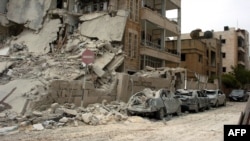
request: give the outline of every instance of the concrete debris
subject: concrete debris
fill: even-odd
[[[44,128],[43,125],[39,123],[40,124],[34,124],[33,126],[34,130],[40,131],[45,129]]]
[[[14,131],[17,130],[18,130],[18,126],[16,125],[14,126],[6,127],[0,128],[0,135],[4,135],[9,134],[9,133]]]
[[[111,15],[106,14],[102,16],[101,15],[97,15],[100,17],[96,18],[95,18],[96,16],[91,17],[88,21],[83,22],[80,27],[80,33],[85,36],[93,38],[98,38],[99,40],[116,41],[122,41],[124,31],[127,19],[128,14],[121,14],[114,17],[109,16]],[[125,12],[117,12],[120,13],[127,13]]]
[[[104,12],[98,12],[98,13],[84,14],[79,18],[81,22],[82,21],[87,21],[95,19],[105,15],[106,14],[108,13]]]
[[[40,53],[48,53],[50,50],[50,43],[54,42],[57,38],[57,34],[59,31],[60,26],[61,28],[61,23],[59,19],[57,19],[53,20],[45,21],[44,26],[38,34],[33,31],[29,30],[25,30],[17,37],[18,39],[12,41],[13,46],[16,44],[23,44],[27,46],[29,51],[29,52]]]
[[[51,4],[51,0],[41,0],[37,1],[31,0],[18,0],[20,1],[13,0],[9,0],[8,6],[7,9],[7,17],[9,20],[19,24],[25,24],[25,26],[31,29],[36,30],[42,28],[42,25],[44,17],[49,9]]]
[[[14,62],[0,62],[0,74],[4,73],[3,72],[14,64]]]
[[[1,49],[0,47],[0,56],[8,56],[9,54],[9,52],[10,48],[8,47],[3,48]]]

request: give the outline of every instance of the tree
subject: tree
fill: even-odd
[[[233,72],[231,72],[232,74],[239,83],[240,83],[241,87],[245,86],[245,85],[250,83],[250,71],[241,66],[237,66],[239,67],[232,67]]]
[[[240,83],[239,82],[235,77],[233,74],[229,73],[227,74],[223,74],[222,77],[222,85],[226,88],[239,88],[240,87]]]

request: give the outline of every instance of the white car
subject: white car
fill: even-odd
[[[222,106],[220,105],[225,106],[226,104],[226,96],[221,90],[217,89],[216,90],[210,89],[206,89],[205,88],[204,93],[209,97],[211,106],[215,107]]]

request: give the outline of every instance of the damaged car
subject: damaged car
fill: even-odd
[[[139,92],[138,92],[131,96],[127,104],[127,114],[131,116],[132,115],[150,116],[154,116],[156,118],[161,120],[165,118],[166,115],[173,114],[180,115],[181,113],[181,100],[180,100],[172,93],[169,90],[165,89],[159,89],[158,91],[154,91],[148,88],[147,88],[143,90]]]
[[[182,111],[192,111],[197,113],[197,112],[205,110],[209,110],[210,108],[210,101],[207,95],[200,90],[191,90],[183,89],[179,89],[175,91],[177,92],[175,93],[182,102]]]

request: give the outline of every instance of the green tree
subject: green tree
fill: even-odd
[[[232,74],[239,83],[240,83],[241,87],[245,86],[245,85],[250,83],[250,71],[244,68],[244,67],[239,66],[237,67],[232,67],[232,70],[234,71],[231,72]]]
[[[240,83],[239,82],[232,73],[227,73],[229,74],[223,74],[221,78],[222,78],[222,85],[226,88],[239,88],[240,87]]]

